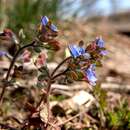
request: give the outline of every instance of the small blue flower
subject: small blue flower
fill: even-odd
[[[7,53],[4,51],[0,51],[0,57],[5,56]]]
[[[72,56],[75,58],[84,54],[85,53],[85,49],[76,45],[71,45],[73,44],[69,45],[69,49]]]
[[[86,76],[90,84],[94,86],[96,85],[97,77],[96,79],[95,69],[95,65],[94,64],[90,65],[90,67],[85,71],[86,75]]]
[[[82,55],[83,54],[85,53],[85,49],[83,47],[79,47],[79,51]]]
[[[104,56],[108,54],[108,51],[107,50],[103,50],[99,53]]]
[[[96,41],[97,46],[101,48],[103,48],[105,43],[104,42],[102,38],[98,38]]]
[[[43,16],[41,20],[43,26],[46,26],[48,24],[49,20],[47,16]],[[50,28],[52,31],[57,32],[58,32],[58,31],[57,27],[53,24],[51,22]]]
[[[48,24],[49,20],[47,16],[43,16],[41,20],[42,24],[45,26]]]
[[[84,53],[83,55],[84,59],[90,59],[90,57],[91,57],[89,53]]]
[[[57,32],[58,32],[58,31],[57,27],[53,24],[52,23],[50,27],[52,31]]]

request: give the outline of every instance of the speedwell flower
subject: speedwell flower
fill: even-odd
[[[76,45],[72,44],[71,43],[68,47],[71,54],[74,58],[75,58],[84,54],[85,53],[85,49]]]
[[[48,26],[50,30],[54,32],[58,32],[58,30],[56,26],[52,23],[51,22],[48,18],[47,16],[43,16],[41,20],[42,25],[44,26]]]
[[[108,51],[107,50],[103,50],[99,53],[104,56],[108,54]]]
[[[95,65],[94,64],[90,65],[90,67],[86,70],[85,71],[86,77],[90,84],[94,86],[96,85],[97,77],[96,79],[95,69]]]
[[[96,43],[99,48],[103,48],[105,43],[102,38],[97,38],[96,41]]]
[[[49,20],[47,16],[43,16],[41,20],[42,24],[45,26],[48,24]]]
[[[47,16],[43,16],[41,19],[41,23],[39,29],[38,30],[39,34],[38,37],[41,42],[49,42],[49,41],[54,39],[58,34],[58,30],[56,26],[49,20]]]
[[[96,41],[96,45],[100,48],[104,48],[104,45],[105,43],[102,38],[97,38]],[[108,51],[106,50],[102,50],[101,49],[100,54],[104,56],[107,55]]]
[[[90,58],[90,54],[86,52],[84,48],[80,46],[74,44],[70,44],[68,47],[71,54],[74,58],[76,58],[82,55],[84,58],[85,59],[89,59]]]

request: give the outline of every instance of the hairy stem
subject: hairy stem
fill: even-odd
[[[54,80],[58,77],[65,74],[69,69],[67,67],[67,69],[60,73],[59,73],[56,75],[52,77],[52,80]]]
[[[29,44],[22,47],[18,50],[14,56],[10,65],[7,73],[5,79],[7,82],[9,79],[9,77],[12,69],[15,63],[17,58],[19,55],[24,49],[34,45],[36,41],[35,40]],[[2,91],[0,95],[0,106],[2,104],[2,100],[7,86],[5,86],[7,85],[3,86]]]
[[[53,71],[51,75],[51,77],[53,77],[57,70],[67,61],[73,57],[68,57],[65,59],[59,64],[58,65]]]
[[[48,118],[47,122],[49,122],[50,118],[50,103],[49,98],[51,91],[51,79],[48,84],[47,93],[46,98],[47,108],[48,114]]]

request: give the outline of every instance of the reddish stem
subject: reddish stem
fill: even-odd
[[[13,58],[8,70],[7,74],[6,75],[5,80],[8,81],[9,79],[10,74],[13,67],[17,58],[21,52],[22,51],[26,48],[27,48],[34,45],[36,41],[34,40],[33,42],[20,48],[16,53]],[[6,87],[6,83],[4,87],[3,85],[2,91],[0,95],[0,106],[2,103],[3,98],[7,85]]]

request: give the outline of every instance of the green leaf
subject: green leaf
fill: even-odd
[[[39,68],[39,71],[43,73],[45,73],[45,72],[49,74],[49,68],[48,70],[47,66],[41,66],[43,67]]]
[[[37,82],[37,85],[35,85],[39,88],[43,88],[43,84],[41,82]]]
[[[104,110],[107,105],[107,104],[106,100],[103,99],[107,99],[107,96],[106,91],[101,88],[100,85],[96,85],[94,88],[94,93],[98,99],[99,101],[100,107]]]
[[[42,74],[38,76],[38,80],[41,81],[45,80],[46,75]]]
[[[39,70],[41,73],[38,77],[39,82],[40,81],[44,81],[43,80],[47,79],[47,78],[49,75],[49,68],[48,70],[47,66],[42,66],[44,67],[39,68]]]
[[[34,51],[38,53],[42,52],[41,51],[41,48],[39,47],[34,47]]]
[[[119,124],[118,117],[116,113],[110,113],[110,117],[111,123],[110,121],[111,126],[118,126]]]
[[[95,62],[96,66],[98,67],[102,67],[102,64],[100,60],[99,60]]]
[[[79,80],[83,79],[84,75],[84,73],[79,70],[77,72],[76,70],[77,77],[78,75],[78,80]]]

